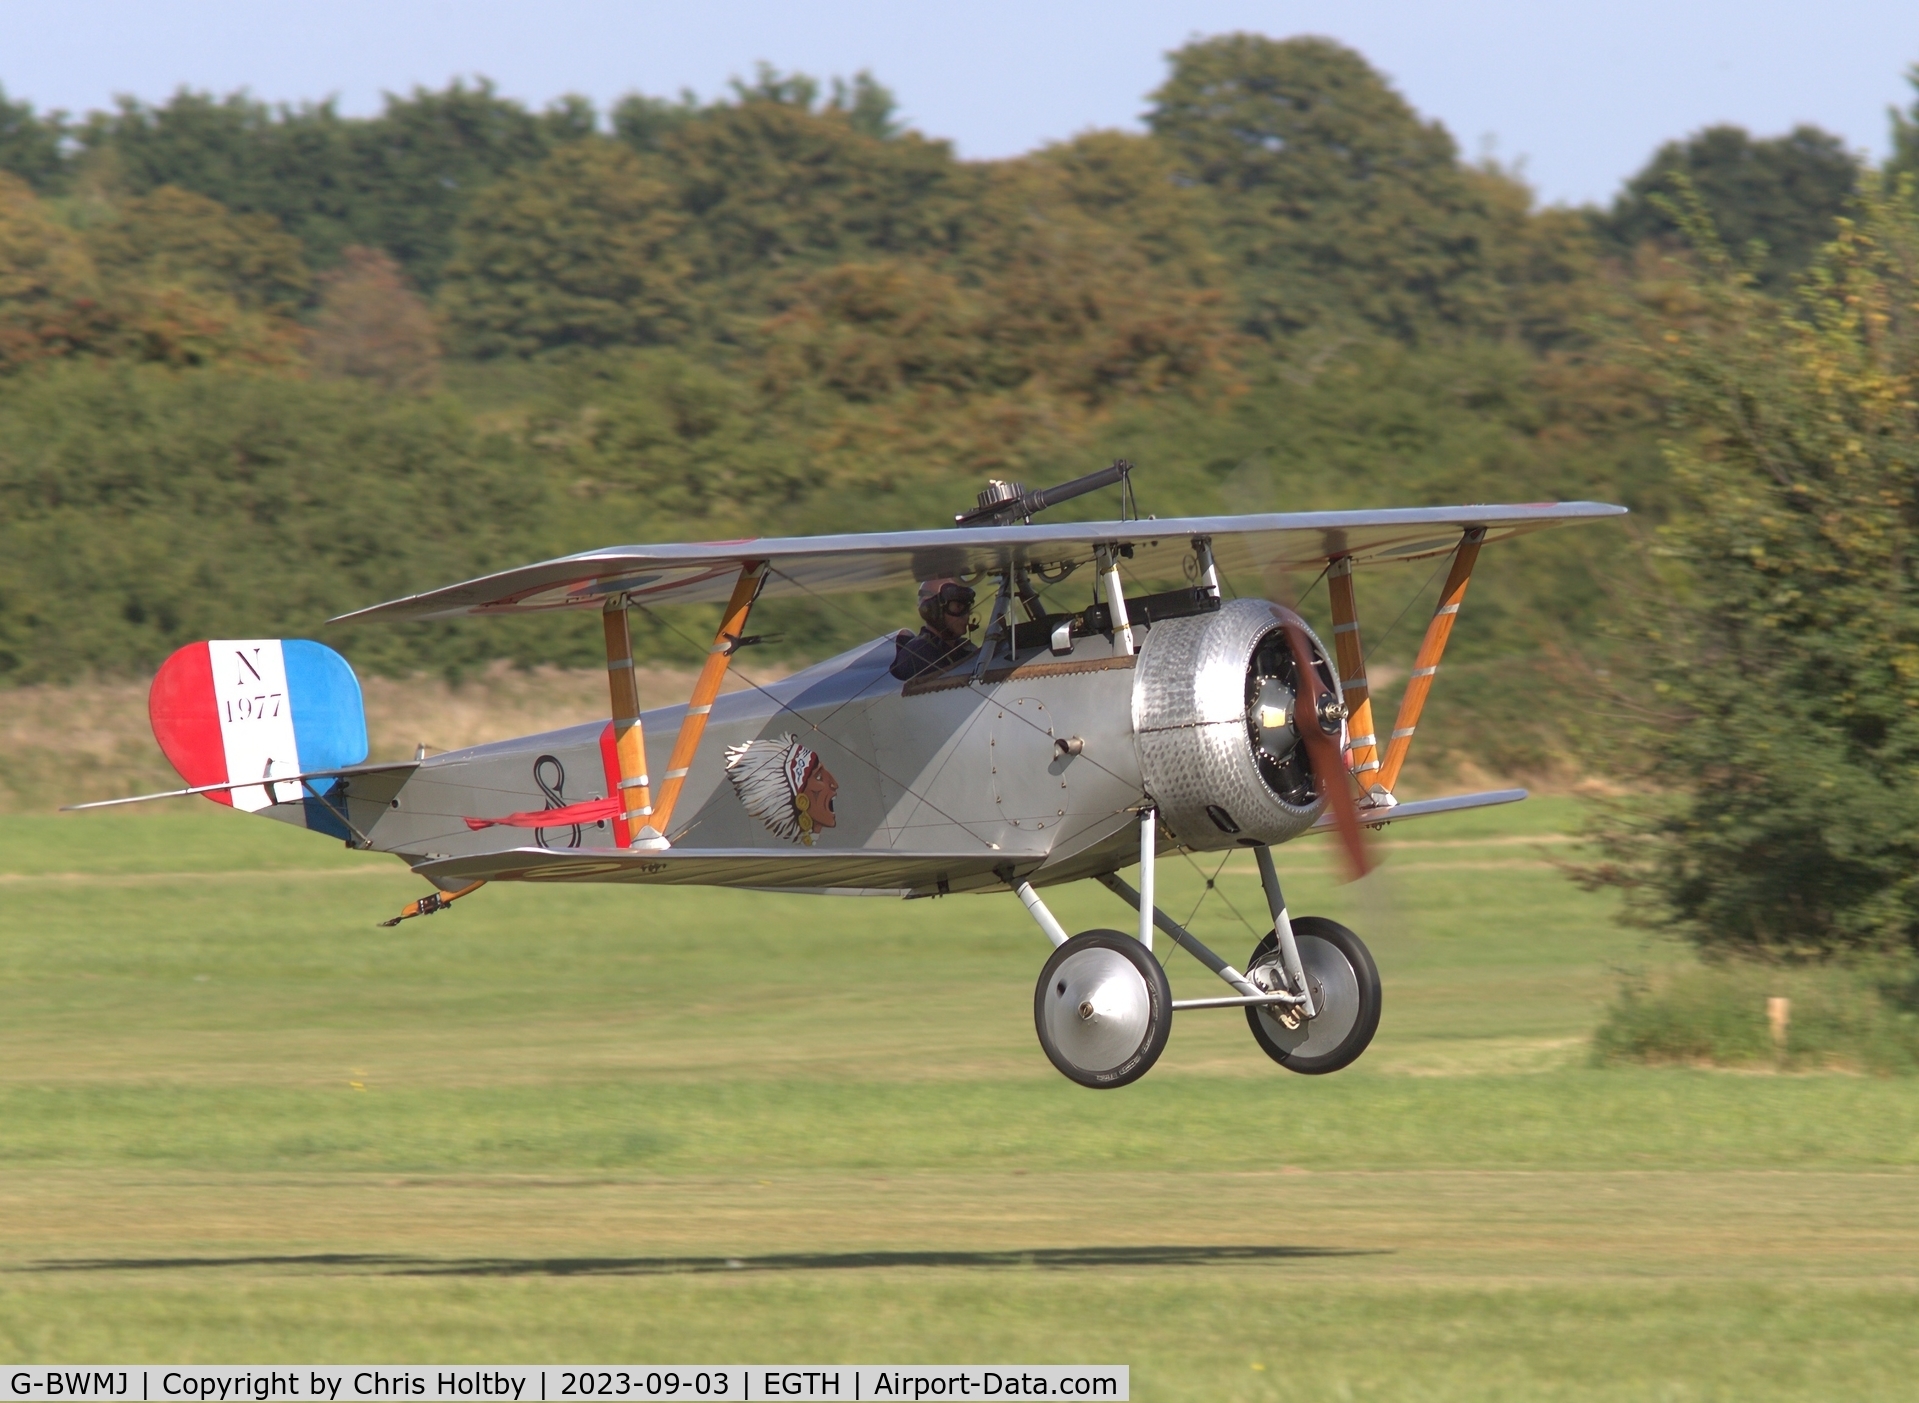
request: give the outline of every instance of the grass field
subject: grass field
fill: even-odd
[[[1574,801],[1550,800],[1389,833],[1387,869],[1357,889],[1331,886],[1322,849],[1283,852],[1294,910],[1347,919],[1373,946],[1388,989],[1379,1040],[1355,1068],[1327,1079],[1293,1077],[1259,1056],[1238,1013],[1185,1013],[1153,1075],[1115,1094],[1073,1088],[1046,1065],[1030,1026],[1031,985],[1046,946],[1010,896],[913,903],[688,892],[490,888],[445,916],[376,929],[420,885],[392,864],[206,805],[164,814],[0,818],[0,1354],[39,1361],[983,1361],[1130,1363],[1135,1399],[1919,1398],[1919,1086],[1909,1080],[1591,1069],[1584,1042],[1623,968],[1671,961],[1557,873]],[[1262,903],[1249,859],[1233,858],[1193,925],[1235,958],[1254,940],[1225,903],[1252,917]],[[1126,924],[1124,907],[1091,884],[1055,903],[1068,928]],[[1192,868],[1163,866],[1164,904],[1184,918],[1202,889]],[[1204,990],[1204,972],[1173,953],[1175,992]]]

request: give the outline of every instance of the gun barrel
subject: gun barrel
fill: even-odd
[[[1027,493],[1020,501],[1021,514],[1035,514],[1049,507],[1096,490],[1119,483],[1130,470],[1130,464],[1117,463],[1060,485]]]
[[[1007,524],[1016,519],[1027,518],[1049,507],[1123,481],[1131,471],[1132,464],[1120,459],[1110,466],[1052,487],[1027,492],[1016,500],[988,505],[956,516],[955,523],[962,526],[982,523]]]

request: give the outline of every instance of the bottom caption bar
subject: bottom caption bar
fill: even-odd
[[[394,1400],[490,1400],[494,1401],[714,1399],[754,1401],[779,1399],[898,1400],[1038,1398],[1129,1400],[1129,1368],[1122,1365],[878,1365],[410,1366],[124,1366],[14,1367],[6,1371],[6,1397],[27,1400],[187,1400],[191,1403],[308,1403],[390,1403]]]

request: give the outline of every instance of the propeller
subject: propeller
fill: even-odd
[[[1305,747],[1316,788],[1331,808],[1353,880],[1367,876],[1372,866],[1358,816],[1357,807],[1337,737],[1345,709],[1336,696],[1319,678],[1312,646],[1305,629],[1293,618],[1283,618],[1281,624],[1295,662],[1298,677],[1295,728]]]

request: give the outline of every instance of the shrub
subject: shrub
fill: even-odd
[[[1841,967],[1806,968],[1737,963],[1697,967],[1654,980],[1629,979],[1596,1033],[1592,1053],[1597,1064],[1650,1063],[1800,1071],[1837,1070],[1882,1074],[1919,1072],[1919,1016],[1910,1005],[1910,978]],[[1782,1046],[1773,1041],[1767,1002],[1776,996],[1790,999],[1790,1017]]]

